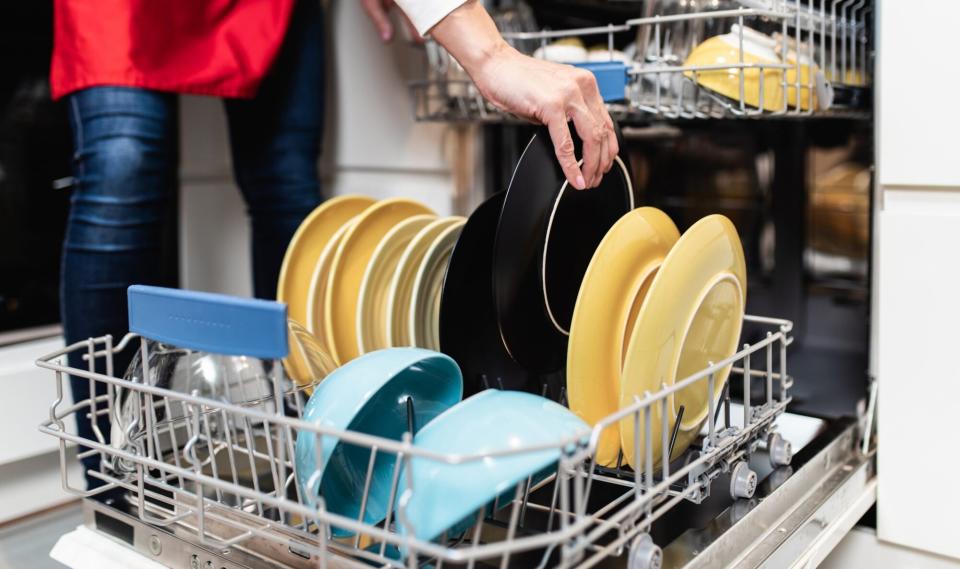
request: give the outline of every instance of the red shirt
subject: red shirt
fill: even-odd
[[[231,97],[252,97],[280,49],[295,0],[55,0],[54,47],[51,68],[51,87],[54,100],[82,88],[100,85],[141,87],[154,90]]]

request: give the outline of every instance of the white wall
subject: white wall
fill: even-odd
[[[960,470],[960,454],[952,451],[960,400],[960,371],[956,363],[960,298],[956,291],[960,272],[956,252],[960,239],[960,121],[947,99],[960,89],[960,75],[942,71],[953,67],[960,3],[950,0],[879,1],[877,100],[878,179],[875,257],[876,294],[874,360],[879,386],[878,415],[879,442],[878,537],[883,540],[960,559],[960,526],[955,517],[960,510],[960,494],[949,489],[954,474]]]

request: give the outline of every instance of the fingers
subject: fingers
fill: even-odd
[[[617,141],[613,123],[599,90],[595,77],[591,74],[590,81],[584,85],[584,99],[597,118],[603,141],[600,162],[600,172],[594,184],[599,184],[603,174],[609,172],[619,151],[619,145]]]
[[[600,182],[604,173],[610,170],[615,153],[612,154],[608,133],[612,133],[612,121],[600,94],[595,77],[590,71],[578,70],[575,76],[575,80],[579,88],[584,112],[573,116],[574,120],[577,125],[577,131],[583,141],[584,174],[587,181],[588,187],[596,187]]]
[[[601,180],[604,174],[608,173],[612,164],[613,159],[609,154],[609,142],[608,137],[604,134],[602,137],[600,167],[595,185],[599,186]]]
[[[576,130],[582,142],[582,172],[587,188],[595,187],[601,174],[600,167],[603,138],[602,131],[598,129],[596,117],[588,110],[583,102],[572,101],[568,103],[568,113],[572,119]]]
[[[606,114],[607,130],[607,134],[609,142],[608,146],[611,160],[611,167],[614,161],[614,160],[619,154],[620,149],[615,126],[612,119],[608,113]]]
[[[576,189],[581,190],[587,188],[585,179],[574,154],[574,146],[565,114],[559,107],[546,117],[545,122],[553,142],[557,159],[566,178]]]
[[[384,42],[389,42],[393,36],[393,27],[390,21],[387,9],[389,4],[381,0],[361,0],[362,6],[364,10],[377,29],[379,35]]]
[[[619,146],[613,124],[611,119],[607,132],[607,152],[609,159],[608,167],[604,171],[604,173],[609,172],[612,167],[615,160],[619,153]]]

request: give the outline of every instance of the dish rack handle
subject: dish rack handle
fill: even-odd
[[[288,354],[287,306],[283,303],[256,299],[244,299],[218,294],[132,284],[127,290],[130,331],[145,337],[183,348],[220,354],[253,356],[265,359],[281,359]]]

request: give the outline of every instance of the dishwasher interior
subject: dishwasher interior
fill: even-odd
[[[526,480],[489,511],[481,512],[472,529],[433,544],[399,539],[387,522],[375,526],[342,519],[304,505],[282,481],[291,480],[283,455],[267,460],[276,487],[239,488],[221,475],[158,460],[164,452],[187,452],[182,442],[130,456],[76,437],[63,429],[63,420],[76,408],[53,408],[41,431],[130,462],[124,476],[106,471],[101,478],[117,492],[92,492],[84,505],[87,525],[171,566],[210,567],[305,566],[478,567],[781,567],[820,556],[873,505],[875,443],[871,437],[875,391],[868,378],[873,154],[870,72],[872,3],[865,0],[605,2],[568,0],[501,3],[490,8],[505,37],[520,49],[548,58],[553,45],[587,49],[609,64],[625,53],[633,64],[623,67],[625,95],[609,102],[622,134],[621,157],[628,163],[637,204],[662,208],[683,231],[706,214],[722,213],[734,223],[744,246],[749,278],[742,351],[689,377],[690,384],[709,381],[710,413],[699,443],[681,457],[655,465],[652,455],[630,470],[619,458],[614,466],[597,466],[591,443],[571,441],[555,471],[540,480]],[[410,85],[417,119],[450,123],[455,129],[474,124],[482,143],[484,194],[504,190],[534,128],[489,106],[440,47],[427,43],[428,77]],[[145,396],[158,396],[194,409],[193,423],[206,412],[260,420],[279,451],[299,434],[314,433],[296,421],[137,388]],[[712,65],[685,60],[702,40],[727,32],[739,35],[741,61]],[[779,63],[746,61],[742,55],[747,25],[778,38]],[[641,423],[673,393],[664,390],[621,412]],[[700,79],[729,66],[740,97],[726,96]],[[117,346],[104,337],[71,348],[108,359],[135,336]],[[737,379],[718,390],[713,374],[728,363]],[[56,363],[61,351],[40,363],[58,374],[83,374]],[[357,536],[346,539],[326,535],[330,526],[349,527]],[[381,452],[416,454],[409,446],[385,444]],[[89,377],[119,389],[123,385],[108,373]],[[663,453],[673,458],[673,441],[663,428]],[[287,401],[294,408],[304,403],[296,392]],[[180,428],[200,430],[187,418]],[[233,492],[236,505],[222,499]]]

